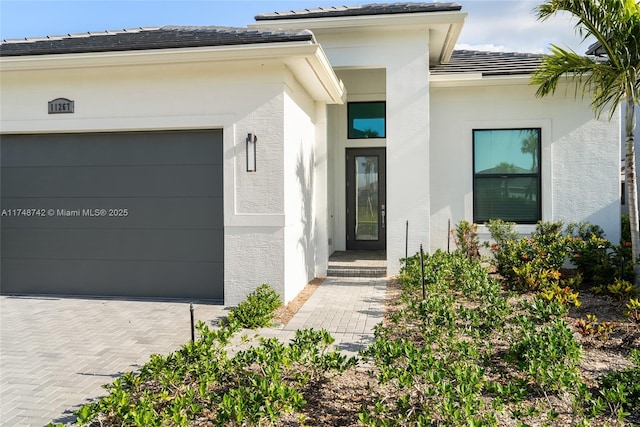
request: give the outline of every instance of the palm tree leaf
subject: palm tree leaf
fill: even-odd
[[[555,92],[558,83],[563,77],[573,81],[578,84],[587,82],[592,78],[592,74],[599,64],[596,60],[588,57],[581,56],[571,50],[567,50],[556,45],[551,45],[551,55],[545,56],[537,70],[532,74],[531,83],[535,85],[539,85],[536,95],[540,97]]]

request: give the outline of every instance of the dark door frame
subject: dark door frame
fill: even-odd
[[[345,158],[346,164],[346,250],[386,250],[386,148],[382,147],[369,147],[367,148],[346,148]],[[378,239],[372,240],[360,240],[356,239],[356,212],[355,203],[356,199],[355,186],[356,188],[355,164],[353,159],[358,156],[374,156],[378,158],[378,202],[377,206],[378,220]]]

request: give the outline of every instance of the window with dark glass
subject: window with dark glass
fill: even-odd
[[[348,139],[375,138],[386,138],[386,106],[385,102],[352,102],[347,105],[348,111]]]
[[[541,219],[541,195],[540,162],[541,130],[537,127],[528,129],[513,129],[473,130],[473,163],[474,181],[473,196],[474,222],[481,223],[494,219],[526,224],[535,223]]]

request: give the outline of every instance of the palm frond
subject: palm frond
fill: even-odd
[[[562,11],[570,13],[576,20],[575,28],[583,38],[594,37],[597,41],[599,58],[581,56],[573,51],[552,46],[550,55],[543,60],[538,70],[533,74],[531,82],[539,86],[535,95],[540,97],[554,92],[559,81],[564,78],[576,85],[576,92],[581,86],[583,97],[588,93],[592,95],[592,107],[598,116],[606,109],[610,109],[612,115],[620,102],[625,98],[633,99],[635,104],[640,101],[640,3],[636,0],[549,0],[536,9],[538,20],[545,20]]]
[[[624,68],[625,62],[617,63],[624,57],[620,57],[620,51],[627,47],[635,51],[637,57],[640,35],[640,5],[634,0],[550,0],[536,8],[536,15],[539,20],[546,20],[560,12],[567,12],[575,18],[575,24],[576,32],[584,39],[594,37],[604,53],[617,67]]]
[[[558,83],[563,77],[572,80],[577,84],[584,83],[589,80],[594,69],[598,66],[598,62],[591,58],[578,55],[576,52],[562,48],[556,45],[551,45],[551,55],[545,56],[537,70],[532,75],[531,84],[539,86],[535,96],[542,97],[554,93]]]

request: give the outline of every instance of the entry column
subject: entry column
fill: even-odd
[[[414,38],[395,45],[391,50],[385,53],[389,59],[386,76],[387,100],[387,242],[388,275],[397,274],[400,266],[399,259],[405,255],[405,226],[407,219],[410,225],[409,244],[409,253],[415,252],[421,242],[427,249],[430,245],[430,183],[429,160],[429,94],[428,71],[429,64],[428,45],[428,31],[414,33]]]

